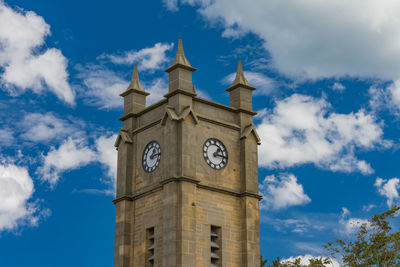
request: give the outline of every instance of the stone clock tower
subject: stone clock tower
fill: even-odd
[[[228,106],[198,97],[192,82],[192,74],[196,69],[190,65],[184,54],[181,40],[179,40],[176,57],[172,64],[166,71],[169,75],[169,91],[160,102],[146,107],[146,93],[139,80],[136,65],[129,86],[121,95],[124,99],[124,114],[120,119],[124,123],[115,144],[118,151],[118,167],[116,200],[115,256],[114,267],[148,267],[152,266],[173,267],[260,267],[259,208],[257,150],[260,141],[254,127],[252,118],[256,113],[252,111],[252,91],[256,89],[251,87],[245,77],[239,60],[236,77],[231,87],[226,90],[230,95],[230,105]]]

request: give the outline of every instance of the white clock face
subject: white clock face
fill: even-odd
[[[222,169],[227,165],[228,159],[228,154],[226,149],[223,143],[217,139],[213,138],[207,139],[203,146],[203,154],[204,158],[208,165],[214,169],[218,170]]]
[[[161,156],[161,148],[158,142],[154,141],[151,141],[151,142],[147,144],[143,152],[142,161],[142,165],[144,170],[149,173],[154,171],[158,166],[160,162]]]

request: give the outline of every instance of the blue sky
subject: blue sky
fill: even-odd
[[[258,113],[254,121],[263,144],[259,147],[259,171],[260,193],[265,197],[261,204],[261,254],[268,259],[325,255],[322,246],[336,237],[346,239],[351,237],[359,223],[399,202],[399,181],[400,49],[400,2],[393,0],[342,1],[304,0],[238,1],[234,0],[86,1],[15,0],[0,2],[0,266],[111,266],[113,262],[114,208],[112,203],[116,169],[114,141],[121,124],[118,119],[122,114],[122,98],[118,95],[127,88],[134,63],[138,64],[142,85],[151,93],[150,104],[160,100],[167,91],[167,76],[163,70],[173,61],[178,37],[182,36],[186,57],[197,70],[194,74],[194,82],[201,96],[229,105],[229,97],[225,90],[232,82],[238,58],[242,59],[247,79],[256,89],[252,104]]]

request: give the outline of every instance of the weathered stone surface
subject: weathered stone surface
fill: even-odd
[[[259,245],[259,206],[257,162],[257,147],[260,141],[252,123],[251,96],[252,88],[240,73],[230,92],[231,96],[231,107],[197,97],[192,86],[191,67],[182,51],[177,60],[170,68],[170,90],[163,100],[147,108],[143,106],[145,102],[139,96],[133,100],[139,103],[130,102],[125,105],[132,105],[121,119],[124,123],[123,131],[126,135],[117,142],[118,150],[118,167],[116,209],[115,254],[115,267],[152,266],[147,258],[149,254],[147,230],[154,227],[154,266],[173,267],[210,266],[210,230],[212,225],[221,230],[221,267],[258,267],[260,250]],[[203,145],[208,138],[215,138],[224,143],[228,154],[228,164],[221,170],[212,169],[203,159]],[[161,160],[159,166],[150,174],[142,169],[143,151],[146,145],[155,140],[161,145]]]

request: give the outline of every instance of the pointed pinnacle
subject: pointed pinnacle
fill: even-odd
[[[144,89],[141,84],[139,78],[137,66],[135,63],[133,73],[131,79],[131,81],[127,89],[127,90],[131,89],[135,89],[139,90],[144,91]]]
[[[250,85],[246,78],[245,78],[242,66],[242,63],[240,57],[238,63],[237,71],[235,79],[232,84],[231,87],[235,85],[240,84],[248,86],[250,86]]]
[[[183,45],[182,46],[182,41],[183,40],[179,39],[177,47],[176,57],[171,66],[173,66],[177,64],[179,64],[192,68],[192,67],[186,58],[184,54]]]

